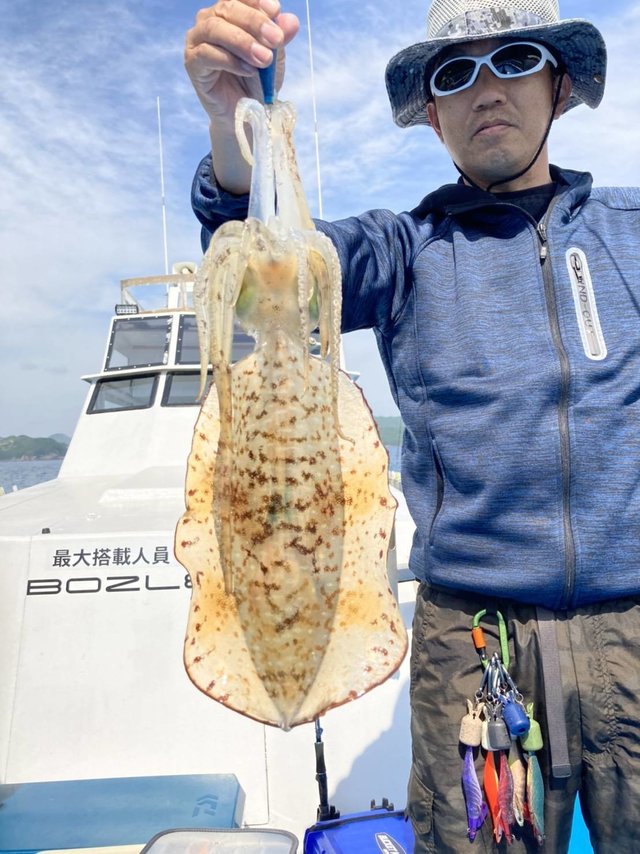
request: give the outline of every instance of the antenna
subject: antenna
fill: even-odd
[[[314,133],[316,157],[316,172],[318,196],[318,210],[319,218],[323,220],[323,209],[320,164],[319,137],[317,115],[316,94],[313,55],[310,11],[309,0],[306,0],[306,8],[308,45],[310,69],[312,102],[314,125]]]
[[[158,131],[159,149],[160,171],[161,193],[162,218],[163,230],[164,266],[165,275],[169,274],[168,259],[167,231],[165,194],[162,134],[161,125],[160,98],[161,97],[157,96],[157,117]]]

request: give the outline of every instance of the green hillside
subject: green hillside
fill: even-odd
[[[49,459],[63,459],[67,449],[67,445],[51,437],[47,438],[34,438],[23,435],[17,436],[0,437],[0,460],[26,460]]]
[[[0,461],[51,459],[64,459],[69,440],[64,434],[54,434],[53,436],[34,438],[24,435],[16,436],[0,437]],[[374,416],[384,446],[401,446],[403,425],[400,417],[392,416]]]

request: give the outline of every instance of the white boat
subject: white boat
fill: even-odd
[[[57,479],[0,498],[0,796],[6,809],[0,812],[0,851],[60,849],[72,824],[90,826],[87,810],[114,831],[100,843],[133,846],[125,850],[139,852],[147,839],[125,839],[118,831],[118,816],[125,822],[124,798],[133,811],[145,809],[135,792],[152,793],[163,780],[179,783],[171,809],[186,790],[186,818],[201,828],[223,820],[222,790],[229,795],[224,826],[288,831],[301,840],[305,829],[315,821],[318,804],[314,725],[303,725],[288,733],[253,722],[209,699],[194,688],[183,669],[182,650],[190,598],[189,577],[173,556],[174,528],[184,509],[185,469],[198,408],[199,360],[192,296],[194,265],[174,265],[174,275],[123,281],[100,372],[82,378],[90,384],[86,401]],[[343,814],[368,810],[372,800],[404,806],[410,759],[407,661],[397,674],[364,697],[330,712],[322,719],[330,800]],[[410,629],[416,586],[406,568],[413,527],[401,494],[394,490],[400,503],[390,563],[403,617]],[[41,842],[54,801],[68,832]],[[12,834],[23,821],[24,839],[8,841],[7,816],[21,797],[17,818],[12,814]],[[234,340],[234,360],[253,343],[240,333]],[[166,807],[164,821],[174,820],[174,813]],[[66,848],[88,847],[85,840]],[[199,780],[206,789],[188,787]]]

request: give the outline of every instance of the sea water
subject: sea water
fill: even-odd
[[[21,489],[56,478],[62,463],[61,459],[53,460],[34,460],[0,461],[0,485],[7,494],[15,489]]]
[[[60,459],[54,460],[34,460],[0,461],[0,486],[6,494],[16,489],[21,489],[56,478],[62,463]],[[389,470],[394,471],[400,471],[400,448],[396,446],[387,447],[389,454]]]

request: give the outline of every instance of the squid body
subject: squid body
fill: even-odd
[[[295,117],[292,105],[278,101],[270,107],[245,98],[238,106],[236,131],[245,156],[253,165],[248,220],[226,223],[214,235],[193,287],[204,385],[210,363],[214,377],[196,424],[186,478],[186,512],[177,525],[174,551],[193,581],[184,657],[189,678],[208,696],[245,715],[286,729],[314,719],[331,708],[358,697],[390,676],[401,663],[407,644],[404,626],[387,580],[386,562],[396,503],[388,488],[388,457],[362,393],[339,367],[341,300],[341,271],[334,245],[313,226],[299,177],[292,138]],[[235,322],[255,338],[255,351],[234,364],[230,358]],[[319,355],[311,351],[310,333],[319,328]],[[245,127],[252,128],[253,152],[249,148]]]

